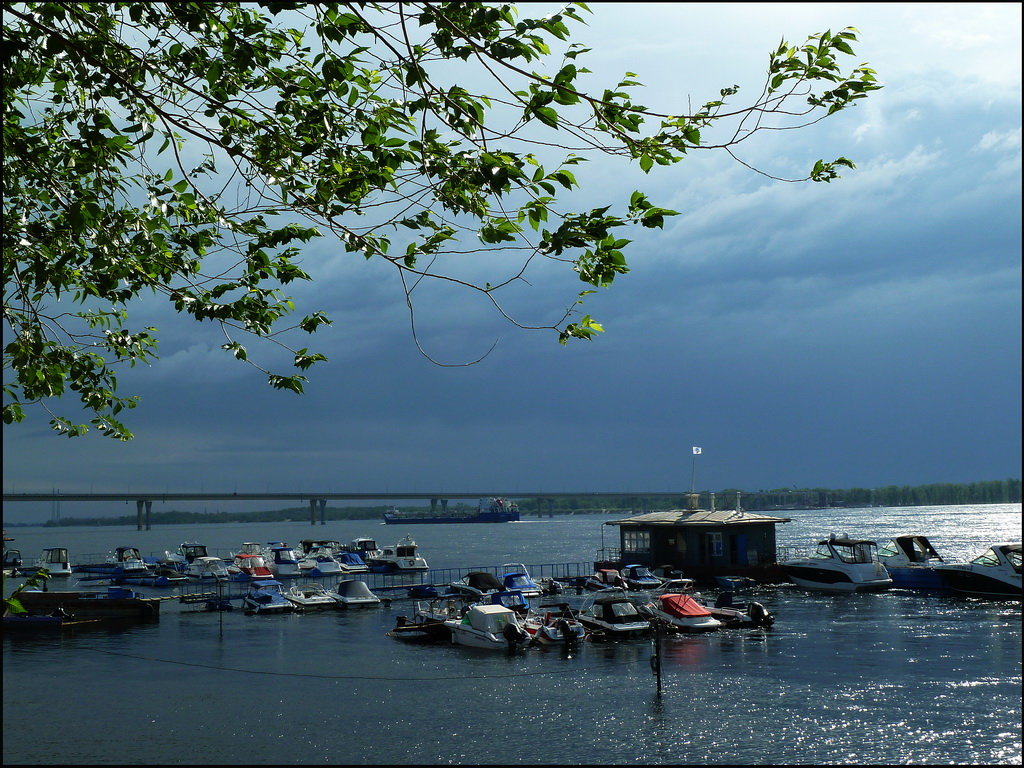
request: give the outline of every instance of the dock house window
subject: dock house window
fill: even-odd
[[[627,552],[650,552],[651,548],[650,531],[634,530],[623,530],[623,550]]]

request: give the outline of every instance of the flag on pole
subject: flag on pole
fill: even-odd
[[[694,446],[692,449],[694,455],[698,455],[702,453],[702,449],[703,448]]]

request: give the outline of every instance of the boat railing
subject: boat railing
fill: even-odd
[[[354,577],[364,581],[371,590],[406,590],[410,587],[420,585],[438,587],[444,587],[461,579],[471,572],[488,572],[499,578],[507,571],[503,565],[493,566],[461,567],[457,568],[438,568],[416,572],[374,573],[354,573]],[[593,570],[593,564],[589,562],[526,564],[527,571],[534,580],[545,579],[572,579],[589,576]]]

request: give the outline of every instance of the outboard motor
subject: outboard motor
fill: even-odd
[[[761,604],[757,602],[751,602],[748,611],[749,615],[755,627],[770,627],[774,622],[774,616]]]
[[[577,639],[576,635],[568,623],[565,619],[559,619],[555,625],[558,631],[562,634],[563,642],[567,645],[574,644]]]
[[[518,644],[528,637],[528,633],[516,624],[511,621],[503,627],[502,633],[508,645],[508,651],[510,655],[514,653]]]

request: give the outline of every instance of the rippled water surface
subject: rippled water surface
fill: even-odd
[[[778,617],[772,630],[733,630],[667,639],[662,644],[662,692],[656,691],[651,642],[585,644],[571,655],[534,648],[519,656],[456,647],[410,645],[384,635],[412,605],[400,599],[385,607],[317,615],[245,616],[242,612],[206,613],[166,600],[159,622],[41,637],[5,635],[3,644],[4,764],[595,764],[798,764],[1021,763],[1021,605],[1017,603],[908,593],[825,595],[779,586],[759,588],[756,598]],[[315,535],[345,541],[365,534],[387,544],[411,531],[432,568],[486,566],[512,561],[534,564],[592,561],[602,543],[614,545],[618,532],[598,516],[566,516],[511,524],[386,526],[368,520],[316,526],[298,523],[132,528],[15,528],[8,531],[27,560],[46,546],[68,546],[73,557],[130,544],[155,555],[191,539],[225,551],[246,541],[297,540]],[[778,527],[779,544],[804,546],[832,531],[882,540],[899,533],[925,533],[947,560],[969,560],[993,543],[1021,540],[1021,506],[1017,505],[785,512],[793,521]]]

